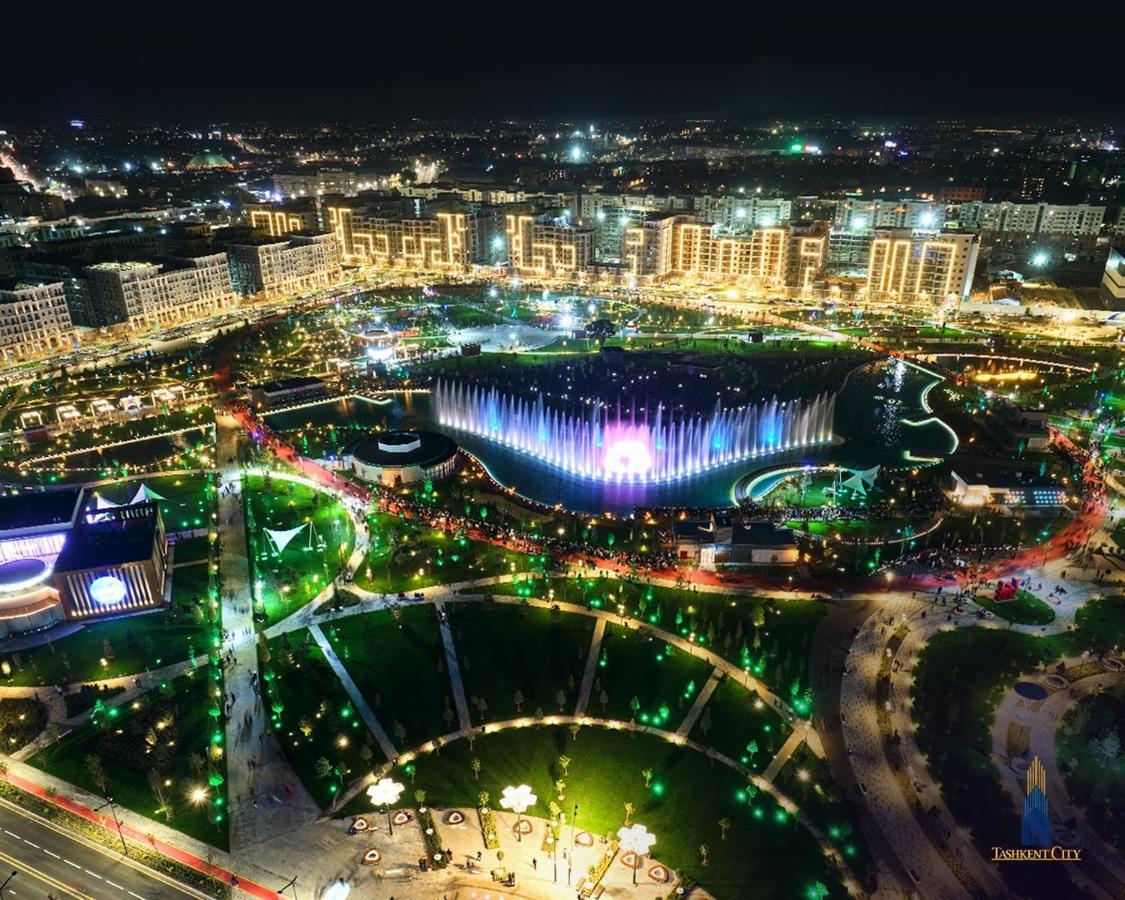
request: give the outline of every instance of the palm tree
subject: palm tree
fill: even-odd
[[[718,825],[721,831],[721,839],[725,841],[730,827],[731,827],[731,823],[729,819],[724,817],[718,821]]]
[[[630,819],[634,811],[634,805],[630,802],[625,802],[624,805],[625,818],[623,823],[625,827],[629,827],[630,823]]]
[[[569,730],[572,737],[572,741],[576,742],[578,734],[582,725],[576,722],[569,725]]]
[[[479,773],[481,769],[481,761],[476,757],[471,757],[470,766],[474,776],[474,780],[479,780]]]
[[[558,763],[563,772],[564,777],[569,777],[569,766],[572,760],[567,756],[563,755],[558,758]]]
[[[699,845],[699,850],[701,858],[701,863],[703,867],[709,866],[709,847],[705,842]]]
[[[651,781],[654,773],[652,768],[643,769],[641,773],[644,779],[645,788],[647,789],[651,787]]]

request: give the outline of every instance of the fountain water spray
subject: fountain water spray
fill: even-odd
[[[658,482],[686,478],[712,468],[742,460],[831,441],[836,395],[824,393],[810,400],[770,401],[724,410],[718,400],[711,415],[678,417],[658,403],[654,413],[616,410],[612,414],[606,403],[593,403],[587,411],[573,413],[547,407],[540,392],[534,400],[526,400],[489,388],[439,380],[433,391],[434,410],[441,425],[475,434],[549,463],[581,477],[603,481]]]

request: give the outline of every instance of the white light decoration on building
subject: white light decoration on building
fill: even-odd
[[[126,598],[127,590],[125,583],[117,577],[106,575],[95,578],[89,587],[89,595],[97,603],[102,606],[115,605],[122,602]]]

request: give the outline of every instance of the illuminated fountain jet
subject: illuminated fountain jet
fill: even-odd
[[[540,393],[531,402],[493,389],[440,380],[433,391],[434,409],[440,425],[466,431],[527,454],[581,477],[603,481],[656,482],[685,478],[724,464],[831,441],[836,395],[824,393],[810,400],[771,401],[725,410],[718,401],[711,415],[678,417],[659,404],[650,419],[647,410],[638,417],[635,408],[627,413],[600,403],[578,413],[549,408]]]

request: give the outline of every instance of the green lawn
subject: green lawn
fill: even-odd
[[[579,805],[578,826],[596,835],[615,833],[624,823],[624,802],[634,803],[633,821],[642,823],[658,838],[653,850],[655,858],[689,874],[720,900],[800,898],[818,881],[826,885],[834,897],[845,896],[835,872],[806,831],[762,793],[748,804],[742,777],[692,751],[646,735],[585,727],[573,741],[566,729],[560,726],[510,730],[477,738],[472,751],[464,740],[416,760],[413,789],[424,789],[428,805],[475,807],[480,790],[489,791],[494,807],[505,785],[529,784],[539,799],[531,815],[546,816],[549,802],[555,798],[555,780],[563,776],[557,760],[563,753],[571,760],[561,805],[568,813],[573,802]],[[480,780],[475,780],[469,761],[473,756],[481,760]],[[708,845],[710,866],[700,865],[699,845]],[[645,789],[642,770],[653,769],[652,787]],[[393,777],[409,785],[412,776],[398,769]],[[719,820],[731,823],[727,839],[722,841]],[[589,854],[577,858],[583,869],[593,857]],[[351,809],[370,808],[365,797]],[[502,835],[502,846],[514,838]]]
[[[1056,735],[1057,755],[1071,798],[1083,810],[1098,834],[1119,848],[1125,845],[1125,836],[1118,824],[1125,816],[1125,755],[1112,753],[1113,747],[1103,743],[1115,733],[1119,742],[1125,735],[1125,686],[1120,685],[1086,697],[1067,712]]]
[[[77,632],[31,649],[3,653],[0,659],[7,660],[13,673],[2,682],[8,685],[26,685],[80,682],[136,674],[187,659],[190,651],[200,655],[208,650],[208,625],[194,614],[167,609],[89,624]],[[173,570],[173,599],[176,600],[178,583],[189,577],[206,576],[206,566],[200,565]],[[182,599],[195,607],[197,594],[184,588],[191,595]]]
[[[548,579],[529,576],[524,582],[493,586],[490,592],[516,594],[523,590],[528,595],[609,610],[622,606],[633,616],[697,642],[750,671],[787,700],[793,698],[795,684],[798,695],[807,685],[808,659],[815,630],[827,607],[808,600],[776,600],[649,585],[627,579],[605,577],[584,579],[556,577]]]
[[[711,746],[725,755],[759,772],[765,770],[790,733],[790,726],[775,710],[758,697],[756,693],[726,678],[720,682],[690,734],[691,739]],[[747,748],[751,741],[757,743],[758,751],[751,756]]]
[[[266,627],[279,621],[301,608],[332,582],[350,555],[354,544],[354,532],[350,518],[342,505],[335,497],[305,485],[267,476],[249,475],[242,480],[249,554],[254,580],[261,583],[260,595],[255,604],[256,619]],[[290,541],[281,554],[276,553],[265,533],[266,529],[284,531],[304,524],[306,529]]]
[[[1014,623],[1020,624],[1043,625],[1052,622],[1055,618],[1054,610],[1046,603],[1028,591],[1020,589],[1011,600],[999,602],[990,597],[981,595],[974,597],[974,602],[992,612],[999,617]]]
[[[560,713],[557,694],[563,692],[562,713],[573,715],[594,625],[591,617],[572,614],[553,614],[548,610],[504,604],[463,602],[446,604],[473,723],[482,721],[474,698],[483,699],[487,705],[484,711],[484,720],[513,718],[521,714],[534,715],[539,708],[547,715]],[[517,690],[524,696],[522,704],[515,703]]]
[[[268,641],[268,654],[262,653],[262,676],[267,686],[267,701],[271,708],[271,719],[281,745],[291,765],[313,798],[323,807],[328,807],[337,793],[354,779],[368,772],[381,756],[376,743],[363,724],[340,683],[306,628]]]
[[[387,610],[348,618],[322,628],[333,648],[388,734],[398,746],[395,724],[401,724],[405,732],[404,750],[457,728],[450,680],[446,668],[445,655],[434,607],[428,604],[402,608],[397,619]],[[410,690],[402,690],[404,679],[409,680]]]
[[[372,548],[356,573],[355,580],[360,587],[379,593],[394,593],[424,588],[431,585],[453,583],[526,570],[529,559],[526,555],[509,551],[491,544],[449,534],[386,514],[379,513],[368,516]]]
[[[33,765],[62,779],[103,796],[112,796],[119,805],[222,849],[227,849],[227,820],[224,782],[226,774],[223,758],[208,764],[209,742],[215,722],[208,713],[214,703],[209,693],[215,690],[211,667],[204,667],[191,678],[184,677],[148,693],[119,711],[110,702],[107,712],[28,761]],[[166,816],[149,775],[159,780],[170,819]],[[105,781],[104,787],[91,767],[91,757],[96,757]],[[206,791],[206,802],[192,802],[192,792],[199,787]]]
[[[862,883],[868,878],[868,868],[872,862],[869,850],[859,826],[859,816],[840,788],[834,782],[826,762],[818,758],[803,742],[775,778],[774,783],[782,793],[797,804],[799,808],[837,847]]]
[[[603,690],[609,698],[607,706],[610,717],[629,721],[636,717],[637,723],[675,731],[710,676],[713,668],[704,661],[653,637],[611,624],[606,627],[601,649],[601,658],[591,697],[591,706],[597,701],[600,710],[600,695]],[[640,704],[634,712],[634,699]]]

